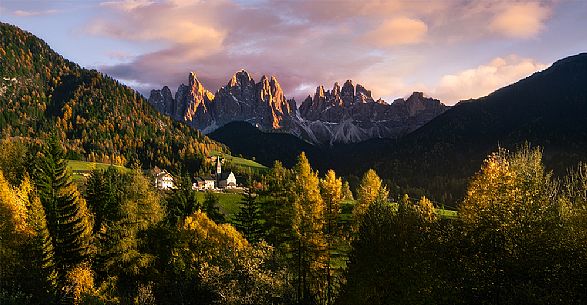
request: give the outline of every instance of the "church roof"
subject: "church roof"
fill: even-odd
[[[227,180],[230,174],[232,174],[232,172],[224,172],[220,174],[219,180]]]

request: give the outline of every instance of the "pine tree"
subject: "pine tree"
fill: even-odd
[[[218,224],[224,223],[225,219],[224,215],[220,211],[219,206],[219,199],[217,195],[210,191],[207,191],[204,199],[203,206],[203,210],[207,213],[208,217]]]
[[[253,193],[251,188],[247,188],[240,203],[240,208],[238,213],[236,214],[234,223],[236,228],[246,237],[249,242],[255,243],[261,240],[262,227],[260,221],[260,210],[259,203],[257,199],[257,194]]]
[[[186,217],[191,215],[199,209],[200,209],[200,205],[198,201],[196,191],[192,189],[192,184],[191,179],[187,176],[182,176],[178,181],[178,188],[174,190],[167,204],[167,211],[168,217],[174,223],[178,223],[182,219]]]
[[[46,213],[47,224],[55,252],[55,260],[56,268],[60,276],[64,276],[66,271],[76,265],[90,259],[93,252],[92,237],[92,227],[91,216],[87,208],[86,203],[71,180],[71,175],[67,168],[67,163],[64,157],[64,152],[59,141],[54,135],[45,144],[35,163],[33,173],[35,184]]]
[[[294,219],[293,226],[297,239],[297,250],[296,257],[297,261],[298,289],[298,301],[307,302],[313,302],[318,296],[323,287],[324,281],[322,277],[323,271],[325,267],[325,260],[326,244],[323,231],[324,223],[324,203],[320,194],[319,185],[319,181],[317,173],[312,170],[308,160],[303,152],[298,158],[294,171],[294,179],[291,187],[290,194],[294,209]]]
[[[327,257],[326,262],[326,294],[325,298],[326,304],[330,304],[333,300],[333,289],[331,265],[331,253],[336,250],[335,246],[339,237],[338,226],[340,211],[340,205],[342,198],[342,180],[338,178],[333,170],[329,170],[327,173],[325,178],[320,181],[322,198],[325,204],[325,211],[324,215],[325,221],[325,225],[326,253]]]
[[[25,176],[20,189],[21,193],[28,203],[27,212],[27,223],[35,232],[33,237],[29,242],[29,250],[26,255],[32,266],[29,270],[36,294],[39,298],[39,302],[48,302],[51,298],[55,296],[57,287],[57,272],[55,268],[54,257],[55,254],[48,228],[44,209],[39,198],[33,192],[33,188],[29,178]]]
[[[14,188],[8,184],[3,175],[0,170],[0,263],[2,267],[0,273],[0,289],[11,282],[13,287],[19,287],[20,292],[30,295],[35,303],[50,302],[50,297],[55,291],[55,274],[53,266],[53,250],[48,233],[43,209],[38,199],[34,194],[29,178],[25,175],[19,188]]]
[[[275,161],[273,168],[265,178],[265,190],[264,195],[266,196],[264,204],[261,207],[261,217],[263,221],[263,232],[264,240],[273,246],[275,251],[282,251],[287,252],[293,233],[292,225],[293,213],[293,208],[290,200],[288,194],[291,182],[291,173],[289,169],[284,168],[281,162]]]
[[[2,171],[0,171],[0,290],[13,290],[20,285],[19,273],[22,271],[21,266],[25,263],[19,254],[23,249],[23,245],[32,233],[26,222],[26,204],[20,200],[15,189],[6,180]]]
[[[104,238],[100,248],[98,262],[101,266],[97,270],[102,270],[106,275],[116,277],[118,288],[132,295],[138,290],[138,285],[144,280],[147,275],[153,273],[155,257],[148,246],[147,233],[165,218],[165,211],[158,194],[154,189],[149,179],[143,175],[139,169],[135,169],[130,174],[124,175],[123,184],[121,188],[123,195],[120,202],[115,211],[117,218],[109,221],[103,234]]]
[[[106,171],[100,170],[93,170],[90,175],[86,183],[86,199],[88,207],[94,216],[94,233],[99,232],[107,222],[115,220],[117,216],[116,211],[120,202],[122,194],[120,189],[122,184],[121,180],[122,178],[119,172],[111,165]]]

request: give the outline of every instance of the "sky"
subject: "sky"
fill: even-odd
[[[314,94],[316,86],[323,85],[327,88],[350,79],[372,91],[375,100],[380,97],[389,102],[418,90],[451,106],[460,100],[484,96],[495,90],[546,68],[558,59],[587,51],[587,0],[518,1],[510,0],[400,0],[172,0],[165,1],[143,0],[101,1],[67,0],[0,0],[0,20],[20,27],[43,39],[58,53],[84,67],[99,70],[131,86],[148,97],[149,90],[168,85],[174,92],[179,84],[187,82],[189,72],[194,71],[206,88],[213,92],[224,86],[236,71],[247,69],[257,81],[263,75],[275,75],[288,97],[295,97],[299,103],[305,96]]]

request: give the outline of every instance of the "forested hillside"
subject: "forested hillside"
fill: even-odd
[[[69,158],[118,164],[122,165],[139,162],[146,167],[160,166],[177,168],[181,164],[187,169],[196,170],[210,150],[227,151],[226,147],[211,140],[186,125],[178,123],[154,110],[140,94],[115,80],[94,70],[83,69],[54,52],[46,43],[29,33],[2,22],[0,26],[0,129],[3,138],[20,136],[26,140],[44,138],[51,133],[55,133],[66,142]]]

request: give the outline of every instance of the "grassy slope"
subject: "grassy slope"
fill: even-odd
[[[96,169],[100,170],[104,170],[108,169],[111,165],[103,163],[94,162],[90,162],[75,160],[68,160],[68,167],[72,174],[73,181],[77,183],[83,183],[85,180],[84,174]],[[112,165],[116,169],[122,172],[128,172],[130,169],[122,166],[116,165]]]
[[[236,193],[215,193],[219,199],[219,207],[221,212],[226,216],[228,221],[232,220],[235,214],[238,213],[239,207],[238,203],[242,200],[242,194]],[[203,192],[197,192],[198,202],[202,203],[204,201],[205,193]]]
[[[253,169],[262,170],[266,170],[269,168],[268,167],[252,160],[247,159],[233,156],[217,152],[218,151],[211,151],[210,154],[212,156],[216,156],[220,155],[228,161],[233,164],[238,166],[249,167]]]
[[[109,168],[111,165],[109,164],[94,162],[90,162],[75,160],[68,160],[68,168],[69,168],[73,171],[89,171],[97,169],[101,170],[105,170]],[[123,166],[116,165],[112,165],[113,166],[117,169],[124,172],[128,171],[129,169]]]

